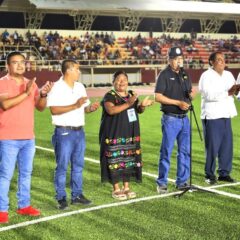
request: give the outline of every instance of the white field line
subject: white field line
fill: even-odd
[[[208,192],[210,192],[212,188],[213,189],[222,187],[226,187],[231,186],[240,185],[240,182],[235,182],[237,183],[232,183],[216,185],[211,186],[207,187],[197,186],[199,185],[193,185],[200,189],[209,189],[210,191]],[[158,176],[155,174],[150,173],[146,172],[142,172],[143,175],[151,177],[156,179]],[[98,164],[100,163],[99,160],[96,160],[91,158],[85,157],[84,159],[90,162]],[[39,147],[41,146],[36,146],[37,149],[43,150],[51,152],[54,152],[54,150],[49,148]],[[175,182],[175,180],[173,179],[168,178],[168,181],[171,182]],[[216,192],[215,190],[214,192]]]
[[[214,185],[207,188],[211,189],[215,189],[217,188],[224,187],[233,186],[240,185],[240,182],[237,182],[233,183],[229,183],[217,185]]]
[[[177,195],[181,193],[181,191],[177,191],[179,192],[175,192],[158,195],[151,196],[139,198],[134,199],[126,201],[113,203],[100,205],[98,206],[91,207],[77,210],[63,213],[37,219],[20,223],[3,227],[0,228],[0,232],[7,231],[9,230],[36,224],[64,217],[70,216],[87,212],[90,212],[102,209],[127,205],[140,202],[147,201],[155,199],[168,197]]]
[[[93,158],[84,157],[84,159],[90,162],[98,164],[100,163],[99,160],[91,159]],[[155,174],[150,173],[146,172],[142,172],[142,174],[153,178],[157,178],[157,175]],[[54,150],[49,148],[39,147],[41,146],[36,146],[36,149],[45,150],[45,151],[54,152]],[[169,179],[169,178],[167,179],[171,182],[175,182],[175,180],[173,179]]]
[[[0,232],[7,231],[9,230],[36,224],[68,216],[89,212],[107,208],[121,206],[139,202],[147,201],[155,199],[178,195],[179,194],[183,192],[181,191],[177,191],[179,192],[174,192],[170,193],[145,197],[129,200],[127,201],[114,203],[101,205],[93,207],[77,210],[45,217],[12,225],[0,228]],[[207,187],[203,187],[195,185],[198,189],[226,196],[234,198],[240,199],[240,195],[228,193],[226,192],[213,189],[213,187],[228,186],[236,185],[240,184],[240,183],[235,183],[233,184],[228,184],[215,186]],[[36,146],[37,149],[43,150],[51,152],[55,151],[52,149]],[[86,157],[85,158],[86,160],[94,163],[98,163],[99,165],[99,161]],[[149,176],[155,178],[157,177],[157,175],[145,172],[143,172],[144,175]],[[173,178],[168,181],[174,182]]]
[[[192,185],[194,186],[200,190],[201,190],[226,196],[237,199],[240,199],[240,195],[236,194],[229,193],[224,191],[217,190],[214,188],[217,188],[231,186],[239,185],[240,183],[240,182],[236,182],[238,183],[233,183],[217,185],[212,186],[208,187],[204,187],[197,185]],[[157,177],[157,175],[156,174],[152,174],[147,172],[142,172],[142,174],[156,179]],[[99,164],[99,160],[96,160],[91,158],[85,157],[86,160],[94,163]],[[40,147],[41,146],[36,146],[37,149],[46,150],[46,151],[55,152],[52,149]],[[176,182],[174,181],[176,180],[168,178],[168,181],[172,182]]]
[[[237,199],[240,199],[240,195],[236,194],[229,193],[227,192],[214,189],[212,185],[212,187],[200,187],[202,186],[193,185],[193,187],[195,186],[197,189],[209,192],[214,193],[225,196]],[[224,186],[222,185],[217,185],[220,186]]]

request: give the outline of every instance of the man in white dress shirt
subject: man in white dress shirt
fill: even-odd
[[[234,77],[231,72],[225,70],[225,60],[223,54],[220,52],[215,52],[210,55],[209,60],[210,68],[201,75],[199,83],[199,90],[202,96],[201,107],[201,116],[205,142],[206,159],[205,168],[205,181],[209,184],[215,184],[217,180],[215,174],[216,162],[216,158],[218,158],[218,181],[234,182],[230,175],[232,169],[233,147],[233,141],[231,123],[231,118],[237,115],[234,99],[232,95],[237,93],[234,87],[235,83],[236,83]]]
[[[239,72],[237,79],[237,84],[240,84],[240,74]],[[240,93],[238,93],[237,98],[240,102]]]
[[[59,205],[58,207],[61,211],[68,207],[67,200],[67,195],[65,190],[66,184],[66,179],[68,164],[70,161],[71,165],[71,177],[70,181],[71,193],[71,204],[91,204],[91,201],[84,197],[82,187],[82,173],[84,165],[85,141],[85,135],[83,127],[85,124],[84,112],[92,112],[98,109],[100,103],[96,102],[91,104],[87,96],[86,91],[82,83],[77,82],[80,76],[79,64],[73,60],[65,60],[62,64],[62,72],[63,76],[56,82],[48,95],[47,104],[50,109],[52,116],[52,122],[55,126],[55,130],[52,139],[53,146],[54,146],[56,162],[55,176],[54,181],[56,193],[56,199]]]

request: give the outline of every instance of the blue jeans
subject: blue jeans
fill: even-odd
[[[52,138],[52,143],[55,151],[56,165],[54,182],[56,194],[56,199],[59,200],[67,196],[65,188],[66,188],[66,178],[69,160],[71,163],[71,180],[70,178],[71,196],[73,200],[82,193],[82,183],[83,185],[82,173],[84,166],[85,141],[85,134],[83,128],[80,130],[73,130],[62,128],[56,128]]]
[[[10,183],[13,176],[16,163],[17,161],[18,173],[18,189],[17,193],[18,203],[18,208],[22,208],[26,207],[30,205],[30,195],[31,179],[33,160],[35,152],[35,139],[29,140],[0,140],[0,211],[8,211],[9,205],[9,199],[8,195],[9,191]]]
[[[176,185],[179,186],[187,182],[190,174],[190,126],[188,117],[182,118],[181,119],[163,114],[162,119],[162,143],[160,151],[159,168],[158,177],[156,181],[158,185],[167,185],[168,180],[167,180],[170,167],[170,161],[171,155],[175,140],[177,140],[178,147],[177,162],[177,170]]]

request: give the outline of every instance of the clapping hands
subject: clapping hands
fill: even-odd
[[[132,106],[137,99],[138,96],[135,92],[128,100],[127,102],[129,106]]]
[[[153,100],[149,99],[149,96],[148,96],[146,97],[145,97],[141,103],[142,108],[143,107],[147,107],[153,104],[155,102]]]
[[[95,102],[91,104],[89,108],[90,112],[94,112],[95,111],[100,107],[100,103],[99,102]]]
[[[30,80],[29,81],[26,86],[26,90],[25,92],[28,96],[32,93],[31,92],[33,89],[34,84],[36,80],[36,77]]]
[[[240,84],[235,84],[228,90],[228,94],[229,96],[236,95],[239,93],[240,89]]]
[[[46,96],[50,91],[52,88],[54,84],[53,82],[47,81],[43,86],[41,89],[41,91],[40,91],[42,96]]]

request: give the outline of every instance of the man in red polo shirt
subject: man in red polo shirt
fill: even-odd
[[[11,52],[7,57],[7,66],[8,74],[0,79],[0,162],[0,223],[8,223],[8,218],[9,198],[8,196],[10,184],[14,171],[17,162],[18,168],[18,190],[17,194],[18,202],[18,208],[17,213],[23,215],[36,216],[40,216],[40,210],[33,208],[30,204],[30,191],[32,167],[33,160],[35,152],[34,125],[34,112],[35,106],[39,111],[43,111],[46,106],[46,97],[52,86],[52,83],[47,82],[42,88],[40,93],[34,79],[30,80],[26,79],[23,75],[25,72],[25,57],[19,52]]]

